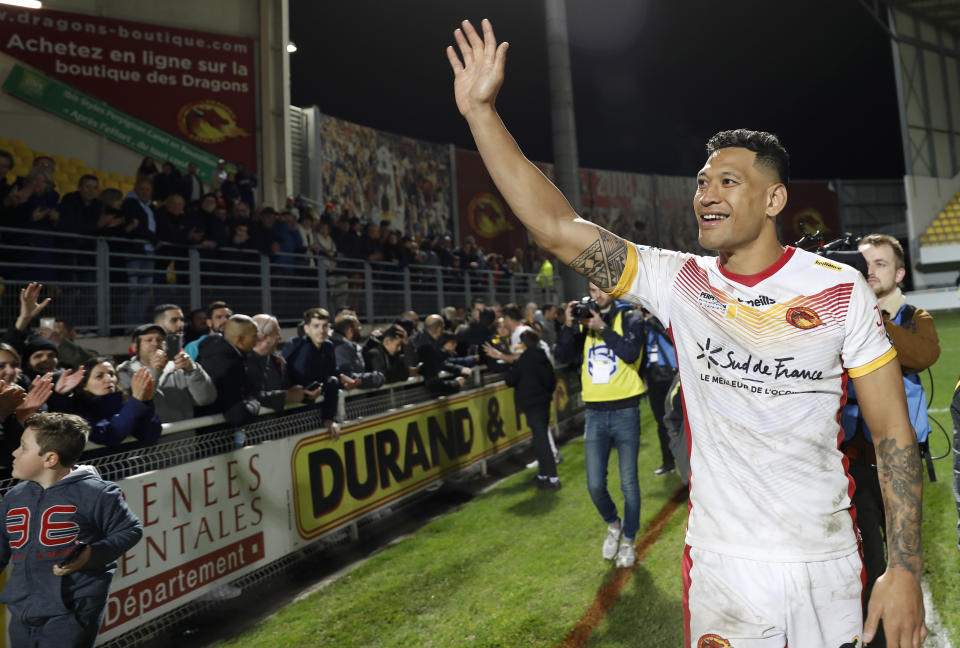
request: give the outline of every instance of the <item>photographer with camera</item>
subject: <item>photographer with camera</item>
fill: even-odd
[[[940,352],[939,342],[932,316],[925,310],[908,304],[898,285],[906,275],[903,248],[897,239],[889,235],[873,233],[860,239],[858,249],[866,261],[868,283],[876,296],[884,327],[897,353],[901,364],[909,414],[922,451],[925,447],[931,428],[928,417],[926,395],[918,374],[936,362]],[[850,381],[847,385],[847,401],[843,408],[842,419],[845,440],[842,447],[850,462],[849,472],[856,485],[853,501],[857,515],[856,519],[861,535],[866,576],[865,603],[869,598],[873,585],[886,568],[885,550],[886,520],[877,467],[876,451],[870,431],[861,414],[853,385]],[[883,634],[879,634],[870,645],[885,646]]]
[[[588,491],[608,530],[602,548],[602,555],[605,560],[616,559],[617,567],[631,567],[636,559],[634,541],[639,527],[640,495],[637,460],[640,434],[639,403],[645,389],[639,373],[644,347],[645,334],[643,322],[629,304],[618,302],[591,282],[589,297],[566,305],[565,325],[558,330],[556,354],[559,362],[581,361],[581,389],[586,408],[584,446]],[[607,488],[607,468],[610,452],[614,446],[617,450],[624,509],[622,521]]]

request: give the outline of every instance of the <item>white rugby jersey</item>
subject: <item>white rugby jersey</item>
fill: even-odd
[[[629,245],[626,267],[618,286],[611,293],[643,304],[667,326],[674,340],[683,389],[691,470],[690,511],[686,542],[692,547],[750,559],[781,562],[828,560],[849,554],[858,548],[851,513],[852,480],[847,473],[847,461],[838,446],[844,435],[839,421],[847,377],[862,376],[886,364],[896,355],[885,332],[873,292],[857,270],[789,246],[772,267],[754,276],[736,275],[721,269],[718,258]]]

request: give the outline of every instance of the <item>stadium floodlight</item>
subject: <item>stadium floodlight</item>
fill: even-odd
[[[0,0],[0,4],[21,7],[31,9],[38,9],[42,8],[42,3],[38,0]]]
[[[296,45],[292,42],[288,42],[286,48],[287,52],[289,53],[293,53],[297,51],[297,49]]]

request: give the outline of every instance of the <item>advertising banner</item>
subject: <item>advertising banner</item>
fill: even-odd
[[[586,169],[580,169],[581,186],[582,216],[612,232],[631,241],[643,244],[650,242],[653,235],[654,200],[651,176],[631,173]]]
[[[516,249],[527,250],[527,231],[509,208],[490,176],[478,152],[457,148],[456,157],[459,230],[461,241],[468,236],[473,236],[484,253],[496,252],[508,258],[513,256]],[[544,165],[548,177],[552,176],[552,165]]]
[[[390,503],[442,477],[458,471],[481,459],[491,456],[529,436],[531,431],[521,429],[511,389],[501,385],[462,396],[431,403],[360,423],[344,430],[339,439],[333,442],[326,433],[305,437],[295,446],[291,460],[297,533],[304,539],[310,539],[365,513]]]
[[[389,219],[392,228],[411,235],[431,236],[452,233],[450,198],[449,146],[388,133],[321,114],[318,119],[320,138],[320,169],[324,201],[337,203],[341,211],[374,223]]]
[[[169,161],[179,168],[185,168],[190,163],[196,164],[200,175],[210,180],[217,164],[217,156],[174,137],[161,130],[113,108],[107,104],[70,88],[64,84],[15,64],[2,87],[5,92],[109,138],[134,150],[158,160]]]
[[[337,440],[318,430],[119,480],[127,502],[143,524],[143,539],[119,559],[99,640],[108,641],[221,586],[285,556],[336,529],[530,437],[530,429],[514,407],[513,390],[500,383],[451,398],[440,399],[345,426]],[[558,408],[562,419],[568,414],[570,386],[564,385]]]
[[[699,229],[693,206],[693,202],[696,186],[695,178],[683,176],[655,176],[656,197],[658,208],[658,246],[665,249],[701,254],[706,252],[699,245]]]
[[[183,138],[217,156],[257,170],[256,141],[255,53],[253,39],[52,10],[30,10],[4,5],[0,7],[0,52],[54,77],[168,133]]]
[[[788,188],[788,199],[786,207],[779,217],[782,241],[786,244],[793,244],[805,235],[821,232],[825,243],[829,242],[842,234],[839,216],[839,205],[838,196],[827,181],[804,181],[800,182],[791,182]]]

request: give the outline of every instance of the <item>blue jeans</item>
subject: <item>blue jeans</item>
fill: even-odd
[[[622,535],[625,540],[634,541],[639,527],[639,516],[641,503],[637,462],[639,447],[640,424],[638,406],[615,410],[586,410],[584,445],[588,492],[600,515],[607,524],[614,524],[618,519],[617,508],[607,489],[607,468],[611,449],[615,446],[617,451],[622,492],[624,496],[624,512],[622,524]]]

